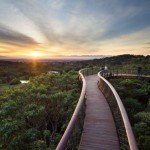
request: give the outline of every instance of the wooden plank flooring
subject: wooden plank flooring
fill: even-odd
[[[117,135],[114,121],[108,104],[105,98],[97,86],[98,76],[96,75],[93,75],[86,77],[87,87],[86,92],[87,96],[86,107],[86,114],[84,124],[83,131],[79,148],[79,150],[119,150],[119,143]]]

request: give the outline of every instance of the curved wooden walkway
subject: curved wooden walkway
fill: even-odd
[[[87,87],[86,92],[87,97],[86,104],[86,113],[83,130],[80,144],[79,149],[80,150],[119,150],[119,143],[115,125],[111,111],[107,102],[101,91],[98,88],[97,84],[98,80],[98,76],[96,75],[86,76]]]

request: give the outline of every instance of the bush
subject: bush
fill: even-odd
[[[139,89],[134,89],[133,92],[133,97],[135,98],[144,105],[147,106],[148,102],[149,95],[147,89],[143,87]]]
[[[10,81],[10,85],[13,85],[20,84],[20,80],[16,78],[14,78],[14,79]]]
[[[143,122],[148,124],[149,126],[150,124],[150,112],[140,112],[138,113],[134,116],[135,120],[135,122]]]
[[[131,89],[134,88],[140,88],[141,86],[140,81],[136,79],[124,79],[126,80],[122,80],[120,83],[120,85]]]
[[[0,98],[1,99],[0,104],[0,149],[29,149],[27,150],[34,149],[40,150],[49,149],[55,149],[56,145],[60,139],[68,123],[76,105],[79,95],[78,93],[79,89],[77,82],[77,77],[76,73],[67,73],[59,75],[50,75],[44,74],[31,78],[31,82],[25,86],[20,86],[22,87],[15,86],[7,91],[3,92]],[[15,78],[12,83],[18,83]]]
[[[150,89],[149,83],[145,80],[131,79],[112,79],[111,81],[118,92],[122,100],[128,114],[132,127],[133,127],[137,142],[140,150],[149,150],[150,144],[150,105],[149,101]]]
[[[135,135],[136,135],[139,145],[139,148],[142,150],[149,150],[150,144],[150,112],[141,112],[137,114],[134,117],[136,122],[137,122],[134,126]]]
[[[127,99],[123,100],[123,102],[127,112],[130,119],[131,123],[133,122],[133,116],[137,113],[144,110],[144,106],[135,99],[131,98],[125,98]]]

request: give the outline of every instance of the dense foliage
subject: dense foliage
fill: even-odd
[[[20,150],[41,149],[43,150],[49,148],[54,149],[65,129],[76,105],[80,92],[78,82],[78,78],[77,74],[73,72],[61,74],[42,74],[36,77],[30,78],[30,83],[18,86],[13,87],[8,90],[4,90],[0,95],[0,149],[10,149]]]
[[[91,60],[81,61],[61,61],[57,60],[53,61],[27,61],[19,61],[14,62],[8,61],[1,61],[0,59],[0,85],[1,83],[6,84],[8,84],[14,79],[28,80],[30,78],[28,77],[39,75],[42,73],[44,73],[53,70],[61,72],[67,72],[71,70],[73,71],[77,71],[82,68],[89,67],[98,66],[98,67],[106,65],[108,66],[108,69],[114,69],[112,68],[123,69],[121,68],[128,69],[137,69],[137,67],[141,66],[142,68],[143,69],[150,70],[150,56],[134,55],[121,55],[119,56],[108,57],[104,58]]]
[[[150,69],[150,56],[121,55],[122,56],[117,56],[91,60],[81,61],[23,61],[8,61],[0,60],[0,149],[14,149],[19,150],[34,149],[43,150],[49,148],[54,150],[69,121],[76,104],[80,93],[80,87],[77,79],[77,75],[74,71],[78,71],[80,68],[102,66],[107,65],[109,70],[114,68],[135,69],[140,66],[144,69]],[[137,80],[116,80],[115,86],[123,99],[136,134],[141,149],[146,147],[150,139],[149,136],[149,123],[147,120],[142,118],[149,118],[148,116],[150,109],[148,100],[150,88],[147,83]],[[20,84],[20,80],[30,80],[30,83],[26,84]],[[50,71],[57,71],[61,74],[46,74]],[[133,87],[137,87],[133,92]],[[73,72],[70,72],[71,69]]]
[[[122,79],[118,78],[120,79],[112,79],[110,80],[112,84],[113,84],[120,96],[122,100],[127,112],[133,128],[140,150],[149,150],[150,146],[150,86],[149,81],[145,80],[135,79]]]

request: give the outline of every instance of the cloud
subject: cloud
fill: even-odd
[[[7,27],[2,25],[1,23],[0,25],[0,42],[2,43],[6,43],[11,45],[22,46],[36,45],[38,44],[35,40],[30,37],[27,36],[23,34],[13,30]]]
[[[142,48],[150,49],[150,47],[144,47]]]
[[[56,10],[61,9],[64,5],[65,7],[66,0],[51,0],[50,2],[50,6],[51,8]]]
[[[147,28],[143,29],[144,30],[137,31],[133,33],[127,34],[129,35],[124,35],[117,37],[116,37],[112,39],[108,39],[104,41],[100,41],[99,43],[100,44],[96,46],[99,47],[102,49],[100,52],[106,53],[110,55],[113,54],[113,55],[118,54],[122,54],[126,53],[133,54],[143,54],[147,55],[149,54],[149,50],[147,49],[145,49],[145,43],[147,43],[150,39],[150,27]],[[97,50],[99,51],[98,48]]]
[[[115,37],[130,33],[130,32],[134,32],[147,26],[143,21],[135,20],[137,15],[140,19],[141,14],[140,14],[143,9],[143,7],[146,8],[145,5],[135,5],[135,1],[129,5],[127,3],[116,0],[111,1],[109,0],[100,3],[96,0],[92,1],[86,0],[88,1],[78,1],[78,0],[71,5],[64,0],[60,1],[61,0],[53,1],[55,0],[41,1],[30,1],[28,0],[23,2],[21,1],[17,1],[12,0],[13,4],[19,9],[22,14],[28,18],[38,27],[40,31],[45,37],[50,45],[61,45],[69,42],[78,44],[95,42],[95,41],[111,39]],[[59,2],[60,6],[56,9],[55,8]],[[50,6],[51,10],[48,9],[48,6]]]
[[[38,31],[44,38],[42,45],[43,47],[42,51],[51,53],[70,54],[76,54],[74,53],[83,54],[98,54],[105,53],[113,51],[113,49],[115,53],[115,48],[121,48],[120,52],[123,53],[124,48],[135,47],[137,46],[142,47],[137,41],[140,40],[140,43],[145,42],[147,40],[138,39],[138,37],[134,38],[133,34],[146,28],[150,25],[150,22],[148,18],[150,16],[148,4],[150,4],[147,0],[140,1],[136,0],[128,1],[130,0],[107,0],[103,1],[95,0],[78,0],[74,1],[70,0],[30,0],[22,1],[10,0],[6,0],[5,3],[9,3],[9,8],[11,5],[12,11],[17,9],[17,17],[13,16],[14,19],[21,18],[23,20],[27,20],[35,26],[34,30]],[[3,29],[3,31],[0,31],[3,42],[10,44],[23,45],[38,45],[38,43],[34,40],[38,37],[34,34],[30,37],[24,34],[14,31],[12,25],[12,29]],[[144,37],[143,34],[144,39],[149,39],[149,36]],[[8,11],[8,16],[12,14]]]
[[[150,45],[150,42],[147,42],[144,44],[149,45]]]

